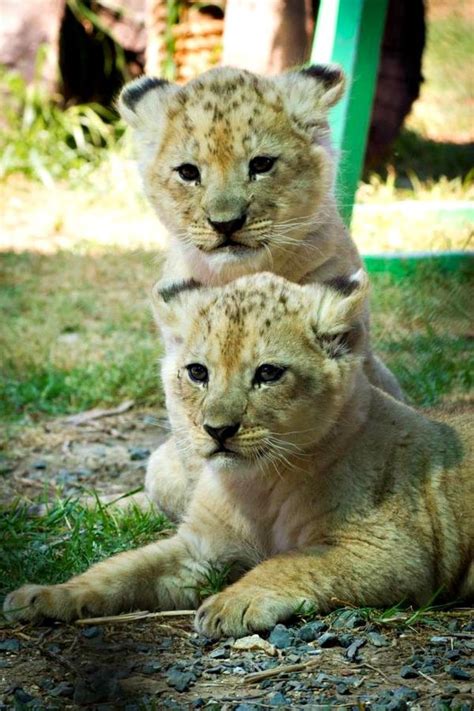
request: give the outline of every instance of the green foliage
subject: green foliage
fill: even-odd
[[[0,124],[0,180],[11,174],[20,173],[51,187],[56,180],[67,179],[74,183],[79,183],[103,160],[105,150],[115,146],[123,131],[122,126],[111,111],[96,104],[71,106],[64,109],[43,90],[37,80],[28,85],[19,74],[0,70],[0,85],[2,93],[2,120]]]
[[[4,286],[0,293],[0,307],[5,319],[0,335],[0,419],[15,420],[27,414],[56,415],[89,408],[97,404],[112,404],[131,397],[141,404],[155,402],[161,398],[157,364],[160,347],[158,335],[147,306],[147,295],[155,277],[156,266],[142,252],[98,256],[63,253],[51,256],[25,254],[0,254],[0,277]]]
[[[209,565],[204,575],[204,578],[196,589],[201,600],[202,600],[221,591],[227,586],[232,565],[220,566]]]
[[[45,516],[33,517],[25,505],[18,503],[0,511],[0,538],[2,542],[2,550],[0,554],[0,594],[4,594],[27,581],[40,581],[44,583],[59,583],[78,573],[82,572],[95,562],[114,553],[141,546],[155,539],[159,533],[170,528],[168,520],[162,515],[152,511],[142,511],[136,508],[125,511],[114,510],[110,505],[87,509],[74,500],[52,502]]]

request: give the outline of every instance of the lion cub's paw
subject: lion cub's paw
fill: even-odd
[[[214,638],[225,636],[239,637],[251,632],[269,629],[278,622],[291,616],[298,606],[298,602],[280,594],[257,587],[241,587],[237,584],[224,591],[209,598],[202,604],[197,613],[195,623],[197,631],[209,637]]]
[[[49,586],[35,585],[26,585],[8,594],[5,599],[3,609],[8,620],[21,620],[38,621],[44,618],[50,618],[65,621],[69,621],[88,614],[92,611],[100,610],[101,606],[97,596],[90,591],[75,588],[66,584]]]

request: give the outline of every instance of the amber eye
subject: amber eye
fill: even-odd
[[[175,169],[183,180],[189,182],[200,182],[200,174],[199,170],[196,165],[186,163],[179,166]]]
[[[275,382],[280,380],[286,370],[286,367],[269,364],[262,364],[256,371],[254,377],[254,384],[258,384]]]
[[[257,156],[250,160],[249,167],[249,171],[250,177],[260,174],[266,173],[270,171],[276,161],[276,157],[262,156]]]
[[[192,381],[202,383],[207,383],[209,379],[209,375],[208,370],[204,365],[198,363],[194,363],[186,366],[187,371],[189,376]]]

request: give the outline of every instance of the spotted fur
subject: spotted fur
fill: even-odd
[[[44,616],[63,620],[129,611],[197,607],[196,629],[207,637],[237,636],[268,629],[307,608],[322,613],[339,606],[390,606],[403,600],[425,605],[440,589],[445,598],[472,599],[474,591],[474,489],[471,429],[464,419],[454,428],[431,421],[369,384],[363,368],[364,352],[363,333],[335,356],[325,345],[350,332],[355,334],[364,317],[367,283],[362,274],[350,295],[325,285],[298,286],[268,273],[243,278],[222,288],[183,289],[166,301],[155,291],[155,312],[167,345],[162,374],[175,438],[167,442],[170,468],[176,456],[196,475],[196,486],[178,477],[170,489],[185,487],[189,501],[184,519],[174,536],[110,558],[63,584],[50,586],[28,585],[6,596],[5,611],[10,617],[37,620]],[[201,603],[198,592],[211,566],[233,569],[237,581]],[[256,377],[263,363],[279,367],[277,380],[264,383]],[[211,432],[232,425],[224,449],[218,446]],[[198,363],[208,371],[207,380],[193,380],[188,365]]]

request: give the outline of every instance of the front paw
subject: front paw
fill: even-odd
[[[257,587],[241,587],[237,584],[205,600],[197,612],[195,625],[198,632],[212,638],[224,636],[240,637],[248,633],[270,629],[278,622],[289,618],[298,607],[298,601],[282,594]]]
[[[72,585],[65,584],[48,586],[38,585],[26,585],[8,594],[4,601],[3,610],[8,620],[20,620],[37,621],[47,618],[70,621],[82,616],[86,616],[90,614],[99,614],[103,606],[98,596],[92,592]]]

